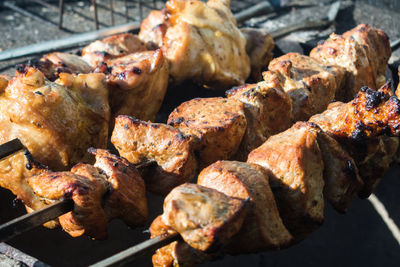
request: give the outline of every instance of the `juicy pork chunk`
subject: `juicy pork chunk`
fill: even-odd
[[[327,133],[334,138],[347,149],[348,153],[354,158],[356,164],[362,172],[361,175],[365,185],[361,191],[361,196],[364,197],[368,196],[376,185],[381,176],[369,175],[365,173],[367,169],[373,168],[381,174],[386,170],[393,159],[396,143],[388,139],[383,141],[380,135],[387,134],[395,136],[399,136],[400,132],[400,100],[392,94],[389,83],[376,91],[364,86],[354,100],[348,103],[336,102],[330,105],[326,111],[320,114],[314,116],[309,120],[318,125]],[[388,147],[384,142],[393,143]]]
[[[207,86],[227,88],[236,85],[243,84],[250,73],[250,61],[246,51],[246,39],[237,27],[236,22],[230,9],[230,1],[211,0],[206,3],[195,0],[188,1],[184,0],[171,0],[166,3],[166,10],[158,13],[151,13],[149,18],[145,20],[145,24],[141,29],[140,36],[147,41],[154,37],[153,43],[160,45],[161,34],[163,35],[162,50],[170,64],[170,73],[174,82],[178,83],[189,79]]]
[[[273,83],[268,83],[264,81],[256,84],[249,84],[239,87],[234,88],[226,92],[228,98],[236,99],[244,103],[245,113],[247,124],[246,130],[236,154],[233,158],[238,160],[245,161],[249,153],[255,148],[259,146],[270,136],[287,129],[291,124],[291,116],[292,106],[290,98],[280,87]]]
[[[260,81],[262,78],[261,72],[266,68],[273,57],[273,51],[275,44],[272,36],[266,29],[248,28],[240,28],[241,31],[246,39],[246,51],[250,58],[251,72],[250,76],[253,81]]]
[[[169,26],[168,18],[168,14],[166,9],[161,10],[152,10],[146,18],[142,22],[140,27],[140,31],[138,36],[141,41],[152,46],[156,48],[161,48],[163,44],[163,40],[167,30]]]
[[[157,267],[188,266],[192,266],[208,261],[212,260],[218,253],[207,253],[193,248],[189,245],[183,241],[175,241],[159,249],[155,253],[152,258],[153,266]],[[153,238],[160,235],[177,233],[172,228],[163,223],[161,216],[158,216],[153,222],[150,227],[151,238]]]
[[[112,112],[112,119],[119,115],[125,115],[134,116],[143,120],[154,120],[155,116],[162,104],[168,84],[168,63],[160,50],[156,50],[130,54],[126,56],[108,60],[106,66],[101,66],[94,71],[99,72],[103,72],[107,74],[108,83],[110,98],[110,104]]]
[[[283,76],[282,80],[283,82],[282,87],[284,91],[288,93],[292,100],[293,104],[293,121],[307,121],[312,115],[319,113],[325,110],[328,105],[334,98],[336,92],[341,86],[344,75],[344,68],[333,66],[327,66],[310,57],[301,55],[297,53],[290,53],[273,60],[269,64],[268,69],[273,72],[278,72]],[[271,75],[271,72],[265,72],[263,76]],[[264,77],[265,80],[269,80],[269,77]]]
[[[170,115],[168,120],[168,124],[178,129],[188,135],[193,135],[198,142],[197,151],[199,155],[199,161],[200,169],[218,160],[225,159],[229,159],[233,157],[237,151],[246,130],[247,125],[243,103],[237,100],[217,97],[218,98],[196,98],[183,103],[174,110]]]
[[[323,192],[324,183],[323,178],[323,172],[324,166],[320,149],[318,145],[317,138],[318,134],[313,130],[313,126],[303,122],[299,122],[286,131],[271,137],[261,146],[254,150],[250,153],[247,162],[260,165],[271,171],[270,180],[271,187],[274,193],[279,210],[281,216],[285,225],[294,237],[296,242],[303,239],[322,224],[324,218],[323,211],[324,207]]]
[[[155,166],[151,166],[142,174],[149,190],[156,193],[166,194],[173,188],[185,182],[189,181],[194,177],[197,167],[197,162],[194,153],[194,143],[192,138],[183,134],[182,132],[170,126],[162,124],[144,122],[128,116],[118,116],[112,136],[111,141],[122,156],[129,160],[132,164],[138,164],[146,161],[153,160],[156,162]]]
[[[96,162],[95,166],[81,163],[73,167],[70,172],[57,172],[45,171],[38,175],[28,178],[27,181],[37,197],[45,204],[50,204],[57,200],[70,199],[74,200],[74,206],[73,211],[66,213],[58,218],[60,224],[65,231],[73,237],[77,237],[85,234],[96,239],[104,239],[107,235],[107,222],[118,217],[132,227],[142,225],[145,221],[147,217],[147,205],[145,195],[144,183],[136,169],[125,159],[117,157],[104,150],[92,150],[96,155]]]
[[[270,249],[277,249],[289,245],[292,239],[291,235],[283,224],[278,211],[273,194],[269,185],[268,172],[260,166],[236,161],[219,161],[200,171],[198,179],[198,184],[218,191],[232,197],[236,197],[245,200],[249,198],[249,208],[242,227],[238,234],[233,237],[231,241],[225,249],[231,253],[253,253]]]
[[[40,70],[49,80],[53,81],[59,78],[60,73],[81,74],[86,74],[90,72],[91,68],[88,63],[87,63],[80,57],[76,55],[65,53],[59,52],[55,52],[43,56],[39,61],[32,65]]]
[[[8,75],[0,74],[0,92],[2,93],[7,86],[10,79],[10,77]]]
[[[0,96],[0,143],[4,143],[18,137],[36,160],[54,170],[65,170],[79,162],[88,160],[86,150],[93,146],[101,148],[106,147],[109,118],[109,111],[107,99],[107,90],[105,86],[105,77],[101,74],[80,75],[74,79],[71,75],[72,84],[65,86],[46,80],[43,73],[33,68],[27,68],[25,72],[19,74],[11,80]],[[25,169],[27,162],[22,152],[0,161],[0,186],[9,189],[29,206],[33,208],[41,205],[28,191],[25,179],[34,174]]]
[[[106,38],[102,40],[98,40],[83,48],[82,53],[82,57],[92,68],[96,68],[100,64],[110,59],[125,56],[129,54],[146,50],[146,46],[142,42],[137,36],[129,33],[123,33],[121,34],[117,34]]]
[[[363,24],[341,35],[332,34],[324,43],[320,44],[310,52],[310,56],[326,64],[340,66],[346,69],[348,76],[342,89],[337,91],[335,96],[336,100],[348,102],[352,100],[362,86],[367,86],[373,89],[377,89],[383,85],[386,81],[385,74],[386,66],[391,54],[390,44],[387,36],[384,32],[369,25]]]
[[[180,234],[185,242],[195,249],[206,252],[213,252],[217,251],[229,242],[232,236],[238,232],[241,227],[246,214],[247,201],[236,198],[230,197],[213,189],[194,184],[186,183],[172,190],[165,199],[163,207],[164,211],[161,218],[162,222]]]

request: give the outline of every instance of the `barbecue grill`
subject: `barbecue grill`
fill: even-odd
[[[226,256],[222,259],[204,264],[202,266],[289,266],[295,265],[308,266],[396,266],[400,260],[400,234],[397,227],[390,228],[390,220],[400,226],[400,211],[396,204],[400,202],[397,190],[400,186],[400,166],[394,165],[383,179],[370,201],[354,199],[346,215],[337,214],[330,206],[326,204],[325,221],[323,226],[298,245],[281,251],[237,256]],[[109,238],[104,241],[94,241],[86,237],[72,238],[62,231],[38,228],[17,237],[5,244],[0,244],[0,266],[48,266],[87,266],[150,238],[147,230],[152,220],[162,212],[163,197],[147,193],[149,201],[149,220],[144,227],[131,230],[120,221],[114,221],[109,224]],[[90,24],[91,30],[112,26],[112,24],[125,23],[127,18],[138,22],[154,7],[160,8],[164,1],[86,1],[18,1],[10,4],[18,9],[6,9],[10,3],[0,10],[2,24],[8,22],[3,17],[12,16],[20,16],[13,12],[30,12],[34,24],[41,24],[44,20],[50,22],[41,28],[53,27],[53,31],[57,31],[57,37],[66,36],[66,30],[78,32],[82,29],[68,25],[70,17],[79,16],[76,12],[77,7],[94,12],[81,19]],[[292,51],[308,54],[310,49],[320,40],[324,39],[333,31],[341,33],[360,23],[369,23],[384,30],[393,42],[400,38],[400,5],[399,1],[359,0],[357,1],[342,1],[342,5],[334,24],[325,27],[296,32],[283,36],[277,41],[274,57]],[[273,32],[295,23],[324,18],[332,1],[314,1],[271,1],[271,9],[266,8],[263,12],[254,13],[243,22],[244,26],[264,27]],[[222,96],[225,92],[217,91],[210,91],[190,83],[186,83],[169,89],[156,121],[165,122],[171,110],[184,101],[197,97]],[[0,188],[0,223],[4,223],[25,213],[23,205],[8,191]],[[394,50],[386,75],[398,84],[397,69],[400,63],[400,49]],[[33,56],[29,56],[0,62],[0,72],[13,73],[13,64],[25,61]],[[249,9],[260,1],[232,1],[232,9],[234,13]],[[139,266],[151,266],[151,254],[134,262]],[[10,46],[4,41],[0,41],[0,48],[4,50],[16,46],[28,45],[19,41]],[[63,30],[57,30],[57,19],[52,18],[51,14],[61,15]],[[48,40],[53,39],[41,29],[35,41],[41,41],[41,36]],[[80,42],[64,49],[68,51],[77,51],[82,46]],[[49,7],[48,4],[55,6],[62,2],[64,11]],[[37,2],[45,7],[38,8]],[[113,22],[110,15],[114,16]]]

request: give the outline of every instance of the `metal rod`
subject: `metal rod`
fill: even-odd
[[[24,215],[4,224],[0,226],[0,242],[4,242],[22,233],[30,230],[58,217],[63,214],[72,210],[74,204],[71,199],[67,199],[48,206],[46,208]]]
[[[126,23],[127,22],[129,22],[128,9],[127,0],[124,0],[125,10]]]
[[[142,0],[138,0],[138,5],[139,13],[140,21],[144,20],[143,19],[143,7]]]
[[[97,7],[97,0],[92,0],[92,2],[94,10],[94,17],[95,27],[97,31],[99,28],[98,18]]]
[[[114,15],[113,4],[113,0],[109,0],[110,12],[111,21],[111,25],[113,26],[115,25],[114,20]]]
[[[0,159],[2,159],[12,154],[21,150],[25,149],[24,145],[21,142],[18,138],[17,138],[0,145]]]
[[[60,30],[62,27],[63,22],[64,6],[64,0],[59,0],[59,19],[58,26]]]
[[[128,23],[121,25],[107,28],[86,33],[77,34],[64,38],[40,43],[22,47],[13,49],[6,50],[0,53],[0,61],[31,55],[64,48],[90,41],[100,38],[119,33],[136,30],[140,28],[140,23]]]
[[[293,25],[290,25],[272,32],[271,33],[272,37],[275,39],[282,37],[293,32],[295,32],[301,30],[306,30],[321,27],[327,26],[332,23],[331,22],[326,20],[322,20],[318,21],[309,21]]]
[[[177,233],[167,235],[161,235],[143,242],[137,245],[127,249],[110,257],[89,266],[94,267],[117,266],[129,263],[141,256],[145,255],[150,252],[153,252],[158,249],[172,242],[177,241],[181,239],[180,235]]]
[[[56,10],[58,10],[58,7],[48,3],[48,2],[41,0],[32,0],[30,1],[35,2],[49,8]]]
[[[271,4],[267,1],[263,1],[251,7],[241,11],[235,14],[235,18],[236,20],[239,24],[253,17],[258,14],[264,13],[268,13],[274,11],[274,10]]]

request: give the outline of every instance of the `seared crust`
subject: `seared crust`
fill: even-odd
[[[206,252],[213,252],[218,250],[229,242],[232,236],[238,232],[242,225],[246,212],[246,201],[236,198],[230,197],[213,189],[194,184],[185,183],[173,189],[167,196],[164,202],[162,218],[163,223],[175,230],[181,235],[185,242],[194,248]]]
[[[107,68],[99,68],[95,71],[107,73],[107,77],[110,94],[110,104],[113,118],[119,115],[125,115],[134,116],[143,120],[154,120],[155,116],[159,109],[163,101],[167,89],[169,72],[168,69],[168,63],[160,49],[155,51],[148,51],[132,54],[107,61]]]
[[[235,155],[245,132],[247,124],[244,109],[244,104],[237,100],[217,97],[215,98],[196,98],[189,101],[185,102],[175,109],[170,115],[168,120],[168,124],[178,129],[184,133],[196,137],[198,144],[197,150],[199,157],[199,161],[200,169],[218,160],[229,159]]]
[[[303,122],[299,122],[286,131],[271,137],[261,146],[250,153],[247,162],[258,164],[271,171],[270,182],[279,210],[281,216],[285,225],[293,235],[296,241],[300,241],[322,224],[324,218],[323,213],[324,206],[323,193],[324,182],[322,176],[324,167],[320,150],[317,141],[317,133],[312,130],[313,126]]]
[[[98,40],[83,48],[82,53],[82,58],[93,68],[97,67],[100,64],[110,59],[127,55],[132,53],[146,50],[145,46],[140,40],[137,36],[129,33],[124,33],[120,34],[113,35],[102,40]]]
[[[153,192],[165,194],[178,185],[191,180],[195,174],[197,163],[194,154],[194,143],[192,138],[183,134],[182,132],[170,126],[162,124],[144,122],[128,116],[119,115],[116,119],[115,127],[112,135],[111,140],[121,155],[130,161],[131,163],[136,164],[149,160],[155,160],[157,164],[147,169],[142,175],[147,185],[147,189]]]
[[[59,221],[64,230],[73,237],[76,237],[85,234],[97,239],[104,239],[107,235],[107,219],[102,206],[102,198],[106,191],[106,183],[103,175],[99,173],[97,169],[91,165],[84,164],[80,164],[74,167],[73,172],[48,172],[26,179],[37,196],[44,199],[48,203],[66,198],[72,198],[75,204],[73,211],[65,214],[59,217]],[[79,175],[84,174],[84,176]]]
[[[247,124],[246,131],[243,137],[240,145],[234,158],[241,161],[245,161],[249,153],[255,148],[259,146],[270,136],[287,129],[291,124],[291,114],[292,106],[290,98],[282,89],[272,82],[267,82],[263,81],[256,84],[248,84],[244,86],[234,88],[226,92],[227,97],[230,98],[236,99],[244,103],[245,113]]]
[[[362,24],[342,35],[331,34],[328,40],[318,46],[311,51],[310,56],[327,64],[340,66],[345,68],[348,73],[347,79],[342,89],[337,91],[335,99],[346,102],[352,100],[362,86],[367,86],[373,89],[377,89],[385,83],[385,73],[386,65],[391,54],[389,40],[386,34],[382,31],[365,24]]]
[[[250,204],[243,226],[237,235],[234,236],[226,249],[231,253],[253,253],[270,249],[277,249],[289,245],[292,239],[291,235],[282,223],[268,180],[268,172],[258,165],[235,161],[218,161],[202,170],[198,178],[198,184],[218,191],[232,197],[236,197],[245,200],[249,198]]]
[[[145,184],[136,167],[124,158],[116,156],[106,150],[100,149],[89,149],[90,153],[96,156],[96,163],[93,165],[103,171],[107,179],[109,187],[109,192],[104,199],[104,209],[107,215],[108,220],[118,218],[124,221],[129,226],[133,228],[134,227],[143,225],[146,221],[148,214],[147,202],[145,193]]]
[[[169,26],[168,18],[168,14],[165,8],[162,10],[152,10],[146,18],[142,20],[138,37],[143,42],[148,46],[152,46],[156,48],[161,48],[163,44],[163,39]]]
[[[266,68],[273,57],[273,51],[275,44],[272,36],[266,29],[250,28],[241,28],[240,30],[243,34],[246,40],[246,51],[250,58],[251,72],[250,76],[253,81],[260,81],[262,77],[261,72]]]
[[[340,67],[325,65],[312,58],[296,53],[289,53],[271,61],[268,68],[271,71],[279,72],[283,77],[283,84],[281,85],[284,91],[288,93],[292,100],[293,104],[293,119],[295,122],[308,120],[310,116],[322,112],[334,98],[336,91],[340,88],[344,75],[344,69]],[[267,71],[264,76],[271,74]],[[267,80],[270,78],[266,77],[263,79]]]

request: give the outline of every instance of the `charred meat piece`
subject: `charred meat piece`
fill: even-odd
[[[355,28],[341,35],[332,34],[324,43],[320,44],[310,52],[310,56],[326,64],[344,67],[348,73],[346,81],[342,89],[337,91],[335,96],[336,100],[347,102],[352,100],[362,86],[367,86],[374,89],[381,87],[386,81],[385,76],[386,66],[391,54],[389,40],[386,34],[382,31],[365,24],[360,24]]]
[[[86,165],[82,164],[73,168],[78,172],[85,172],[85,177],[71,172],[48,172],[29,178],[28,182],[31,187],[37,196],[41,198],[47,203],[66,198],[72,198],[75,204],[73,211],[65,214],[59,217],[60,224],[66,232],[75,237],[85,234],[97,239],[104,239],[107,235],[107,220],[106,215],[102,207],[102,199],[107,190],[105,178],[98,170],[91,165]]]
[[[281,88],[273,83],[269,83],[264,81],[256,84],[248,84],[244,86],[234,88],[226,92],[227,97],[230,98],[236,99],[244,103],[245,113],[247,124],[246,131],[243,137],[240,145],[234,158],[242,161],[246,160],[249,153],[254,149],[259,146],[270,136],[287,129],[291,124],[291,114],[292,106],[290,98]]]
[[[149,18],[145,19],[139,35],[142,39],[160,46],[162,37],[162,51],[170,63],[170,73],[173,81],[179,83],[185,80],[191,80],[212,87],[225,89],[235,85],[242,85],[250,73],[250,61],[246,51],[246,39],[237,27],[236,22],[230,9],[230,1],[212,0],[205,3],[201,1],[170,0],[166,4],[166,9],[161,12],[150,14]]]
[[[231,237],[238,232],[242,225],[246,212],[247,202],[237,198],[230,197],[213,189],[194,184],[185,183],[173,189],[167,196],[164,202],[162,218],[163,223],[170,227],[181,235],[185,242],[195,249],[206,252],[214,252],[218,250],[229,242]]]
[[[273,50],[275,45],[273,38],[266,29],[248,28],[240,28],[241,31],[246,39],[246,51],[250,59],[251,71],[250,78],[255,82],[260,81],[262,78],[261,72],[266,68],[273,57]]]
[[[323,192],[324,185],[323,174],[324,166],[320,149],[317,140],[317,133],[313,130],[313,126],[302,122],[298,122],[289,129],[279,134],[272,136],[261,146],[254,150],[250,153],[247,162],[260,165],[271,171],[270,182],[279,210],[281,216],[285,225],[294,237],[296,242],[303,239],[322,224],[324,218],[323,211],[324,207]]]
[[[137,170],[134,165],[124,158],[115,156],[106,150],[100,149],[90,149],[89,151],[96,156],[96,162],[93,166],[104,172],[109,186],[109,192],[104,199],[104,207],[108,220],[118,218],[125,222],[128,226],[133,227],[140,226],[144,224],[147,218],[148,212],[144,181]]]
[[[266,250],[267,249],[277,249],[287,246],[291,241],[292,237],[283,224],[278,211],[273,194],[269,185],[268,179],[268,171],[257,165],[234,161],[219,161],[200,171],[198,179],[198,184],[218,191],[232,197],[236,197],[245,200],[249,198],[249,206],[247,214],[242,227],[238,234],[234,236],[229,244],[225,249],[231,253],[252,253]]]
[[[191,137],[170,126],[162,124],[144,122],[131,117],[121,115],[117,117],[115,127],[111,139],[112,142],[122,156],[129,160],[132,164],[138,164],[145,161],[152,160],[156,162],[155,166],[149,167],[142,175],[147,185],[147,189],[153,192],[164,194],[168,193],[171,189],[185,182],[189,181],[194,177],[197,166],[197,162],[194,153],[194,143]]]
[[[143,120],[153,120],[161,105],[165,95],[168,83],[168,63],[159,49],[155,51],[148,51],[132,54],[107,61],[107,67],[104,71],[107,75],[110,98],[110,104],[113,118],[119,115],[125,115],[134,116]],[[102,68],[95,70],[102,72]]]
[[[284,91],[288,93],[292,100],[293,104],[293,118],[294,122],[307,120],[313,115],[324,111],[328,105],[334,98],[336,92],[341,86],[344,74],[344,68],[333,66],[326,66],[314,59],[297,53],[290,53],[272,60],[267,68],[272,71],[279,72],[283,77],[283,84],[281,85]],[[265,72],[264,76],[272,74],[269,72]],[[269,80],[269,77],[264,77],[265,80]]]
[[[178,129],[184,133],[195,137],[198,142],[197,152],[199,155],[199,161],[200,169],[218,160],[229,159],[235,155],[246,130],[246,121],[243,103],[237,100],[218,97],[216,98],[196,98],[183,103],[174,110],[170,115],[168,120],[168,124]]]
[[[175,241],[159,249],[155,253],[152,258],[153,266],[167,267],[170,266],[192,266],[211,260],[215,257],[217,253],[207,253],[193,248],[183,241]],[[150,227],[151,239],[159,235],[177,233],[168,226],[163,223],[161,216],[158,216],[153,222]]]
[[[104,74],[96,74],[80,75],[76,79],[72,77],[71,86],[65,86],[46,80],[44,74],[33,68],[28,68],[25,73],[20,74],[12,79],[0,97],[0,143],[4,143],[18,137],[36,160],[54,170],[66,170],[78,162],[88,160],[86,150],[93,146],[101,148],[106,147],[109,114]],[[21,153],[0,161],[0,185],[10,190],[33,209],[41,206],[31,194],[26,183],[25,179],[35,174],[26,169],[27,162]]]
[[[145,51],[146,49],[145,45],[143,44],[137,36],[129,33],[124,33],[120,34],[117,34],[106,38],[102,40],[98,40],[83,48],[82,53],[82,57],[92,68],[96,68],[100,64],[110,59],[120,57],[136,52]]]

